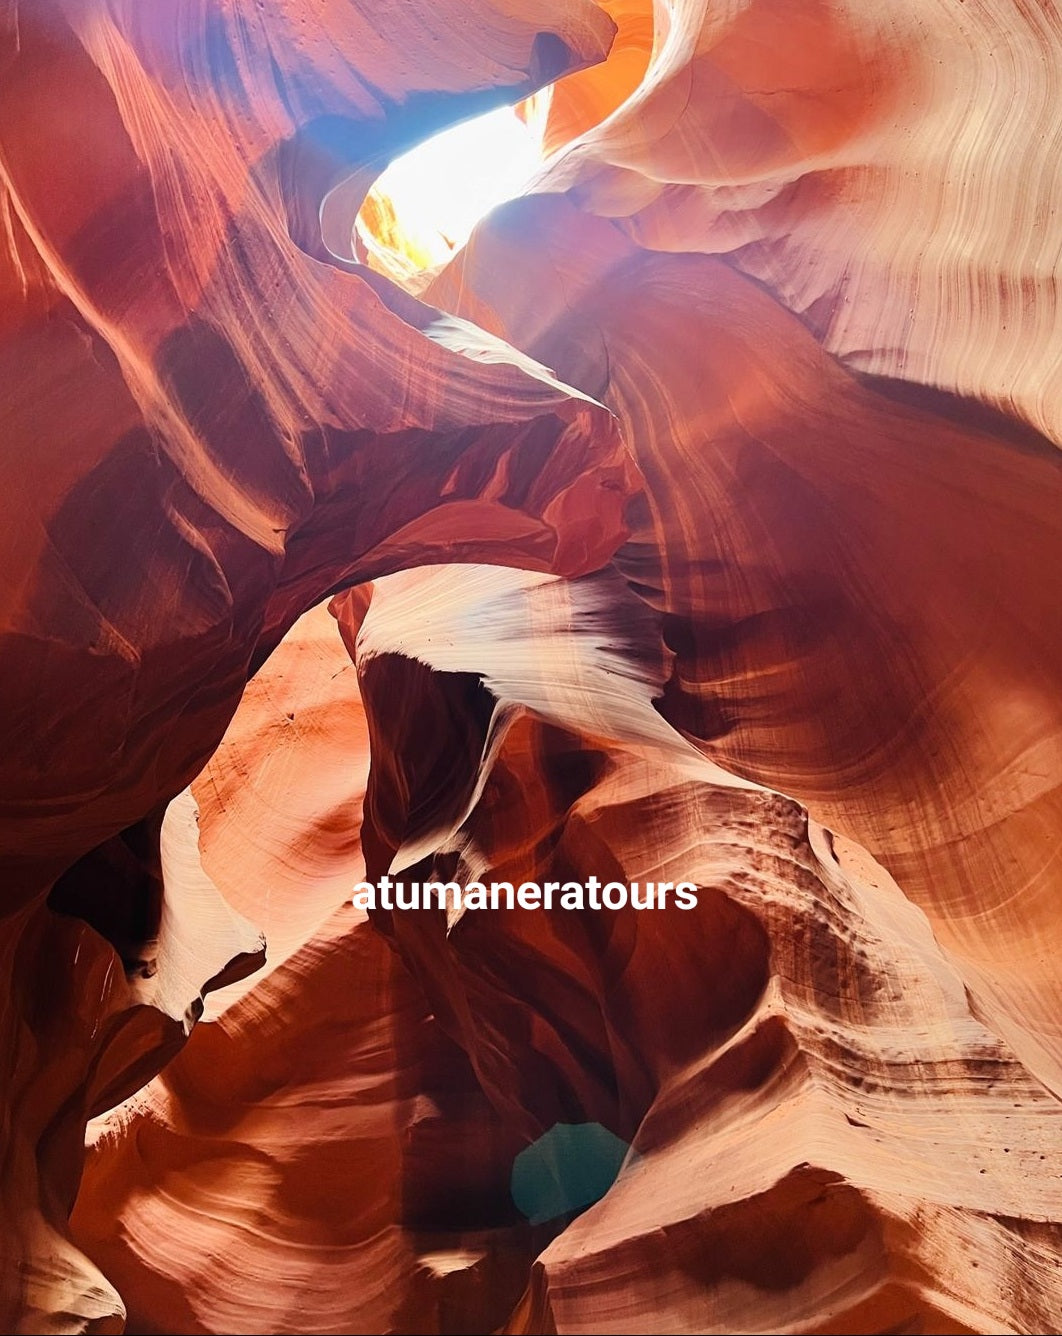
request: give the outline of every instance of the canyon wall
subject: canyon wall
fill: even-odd
[[[739,0],[210,1],[173,7],[122,0],[0,0],[0,661],[7,725],[0,770],[3,1145],[0,1314],[19,1332],[1030,1332],[1062,1330],[1061,917],[1056,909],[1062,839],[1062,413],[1060,11],[1010,0]],[[402,284],[401,220],[383,216],[373,268],[359,262],[353,216],[387,161],[437,128],[551,86],[541,176],[481,223],[451,264]],[[356,911],[350,888],[388,873],[451,880],[694,882],[695,910]]]

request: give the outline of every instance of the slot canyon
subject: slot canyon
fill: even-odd
[[[0,0],[0,1326],[15,1333],[507,1333],[518,1336],[648,1333],[1057,1333],[1062,1331],[1062,542],[1062,7],[1045,0]],[[388,189],[387,169],[436,134],[505,109],[535,141],[536,166],[515,192],[430,255]],[[353,888],[390,878],[450,884],[694,886],[651,904],[359,906]]]

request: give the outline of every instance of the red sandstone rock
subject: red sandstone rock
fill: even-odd
[[[122,0],[0,5],[0,339],[6,516],[1,656],[9,723],[0,802],[6,966],[2,1313],[20,1331],[131,1331],[1028,1332],[1062,1330],[1059,1101],[1060,573],[1057,53],[1056,16],[1006,3],[660,3],[210,4],[173,9]],[[531,194],[488,217],[452,264],[411,293],[355,263],[351,228],[360,198],[388,157],[444,122],[526,94],[571,69],[553,95],[545,139],[559,150]],[[412,877],[695,881],[695,911],[354,912],[351,883],[389,871]],[[562,1210],[532,1225],[518,1211],[510,1174],[530,1154]],[[609,1191],[585,1194],[601,1147],[631,1146]],[[400,248],[400,221],[382,210],[362,222]]]
[[[608,414],[486,336],[328,258],[306,229],[331,187],[451,117],[527,91],[607,50],[611,25],[590,5],[535,5],[522,16],[484,6],[465,14],[478,40],[447,59],[429,38],[446,23],[433,6],[405,7],[386,36],[346,4],[303,15],[298,7],[219,3],[204,10],[52,1],[6,7],[0,56],[0,349],[3,391],[5,596],[0,647],[8,725],[0,768],[0,849],[4,870],[3,952],[12,992],[0,1047],[9,1093],[3,1314],[18,1327],[113,1324],[120,1300],[61,1237],[77,1182],[84,1117],[135,1090],[172,1052],[232,958],[257,959],[257,932],[237,922],[194,861],[195,827],[189,808],[171,816],[181,853],[158,860],[161,808],[196,776],[221,739],[247,678],[301,613],[334,589],[427,559],[499,561],[575,574],[604,562],[624,533],[622,514],[635,477]],[[37,1002],[44,960],[61,979]]]

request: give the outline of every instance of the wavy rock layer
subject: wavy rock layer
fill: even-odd
[[[375,747],[398,760],[371,783],[364,836],[370,874],[393,861],[410,878],[694,880],[701,890],[697,910],[595,912],[411,912],[377,916],[401,961],[347,908],[215,1025],[204,1025],[148,1093],[102,1123],[74,1220],[77,1240],[137,1304],[137,1330],[350,1330],[660,1331],[1056,1330],[1062,1313],[1053,1274],[1062,1240],[1058,1102],[984,1023],[926,920],[874,860],[817,826],[793,800],[731,781],[681,743],[624,749],[534,718],[502,695],[508,654],[503,631],[479,722],[470,719],[466,674],[414,661],[387,644],[410,636],[408,619],[388,626],[389,584],[381,584],[361,629],[362,681]],[[575,1220],[565,1212],[535,1227],[520,1223],[508,1192],[516,1153],[558,1126],[605,1128],[631,1149],[606,1197]],[[415,863],[416,813],[439,809],[436,769],[402,743],[405,721],[431,708],[440,748],[490,755],[484,770],[471,763],[451,799],[461,815]],[[428,611],[438,576],[408,577]],[[551,587],[533,582],[531,600],[541,614]],[[443,627],[428,616],[422,647]]]
[[[19,1331],[151,1331],[1047,1331],[1061,1328],[1057,871],[1062,820],[1058,239],[1058,13],[1001,0],[964,4],[501,0],[147,6],[127,0],[5,0],[0,9],[0,416],[3,515],[0,668],[10,722],[0,768],[3,1149],[0,1316]],[[355,262],[352,220],[388,158],[447,122],[528,95],[568,73],[552,94],[545,141],[559,151],[529,194],[487,218],[452,265],[408,290]],[[698,909],[356,914],[344,901],[356,878],[693,880]]]
[[[1062,311],[1059,306],[1057,225],[1062,187],[1055,165],[1062,143],[1057,111],[1062,15],[1056,5],[1029,5],[1016,0],[953,4],[946,0],[897,0],[875,7],[858,0],[815,0],[797,7],[782,0],[670,0],[665,4],[623,4],[615,13],[625,40],[617,49],[615,74],[593,75],[599,109],[617,109],[564,157],[549,177],[548,189],[568,189],[583,210],[613,219],[619,230],[649,249],[717,254],[759,282],[803,321],[825,348],[853,369],[956,392],[996,406],[1060,443],[1062,436]],[[630,96],[610,104],[609,86],[622,97],[629,85],[631,54],[651,10],[657,27],[646,75]],[[556,129],[584,126],[562,99]]]
[[[434,285],[497,328],[615,409],[645,476],[650,515],[615,559],[637,597],[654,608],[675,660],[660,699],[660,713],[727,768],[803,798],[821,818],[865,844],[930,914],[944,941],[957,950],[1011,1043],[1058,1090],[1059,918],[1054,905],[1062,815],[1062,629],[1055,611],[1062,596],[1058,561],[1062,482],[1055,452],[1016,440],[1006,425],[904,400],[878,381],[854,378],[823,352],[804,326],[744,277],[710,257],[648,254],[553,196],[516,202],[476,236],[459,270]],[[495,279],[532,231],[541,241],[535,288],[557,292],[564,274],[565,304],[551,323]]]
[[[0,765],[0,844],[5,902],[0,937],[13,991],[0,1041],[11,1111],[1,1308],[12,1325],[111,1323],[121,1302],[60,1238],[77,1180],[84,1117],[133,1091],[173,1053],[231,959],[250,967],[261,954],[256,932],[236,922],[197,864],[193,817],[171,814],[183,853],[169,856],[161,811],[199,772],[220,741],[246,681],[300,614],[333,590],[425,559],[479,559],[574,573],[599,565],[615,548],[634,475],[609,416],[491,338],[325,259],[317,210],[332,189],[447,118],[517,95],[605,53],[611,25],[592,5],[535,5],[519,16],[486,4],[468,14],[478,38],[444,56],[393,31],[377,36],[374,15],[347,5],[321,8],[309,30],[298,5],[182,8],[48,1],[4,6],[0,60],[0,370],[3,392],[4,589],[0,628],[8,729]],[[442,21],[433,4],[394,15],[426,40]],[[42,961],[57,953],[64,984],[37,1002]]]

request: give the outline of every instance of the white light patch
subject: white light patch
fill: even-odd
[[[508,105],[443,131],[392,162],[377,180],[372,193],[388,196],[393,207],[395,220],[410,250],[420,252],[431,267],[444,262],[466,242],[475,224],[496,205],[519,194],[541,164],[541,129],[523,122]]]

